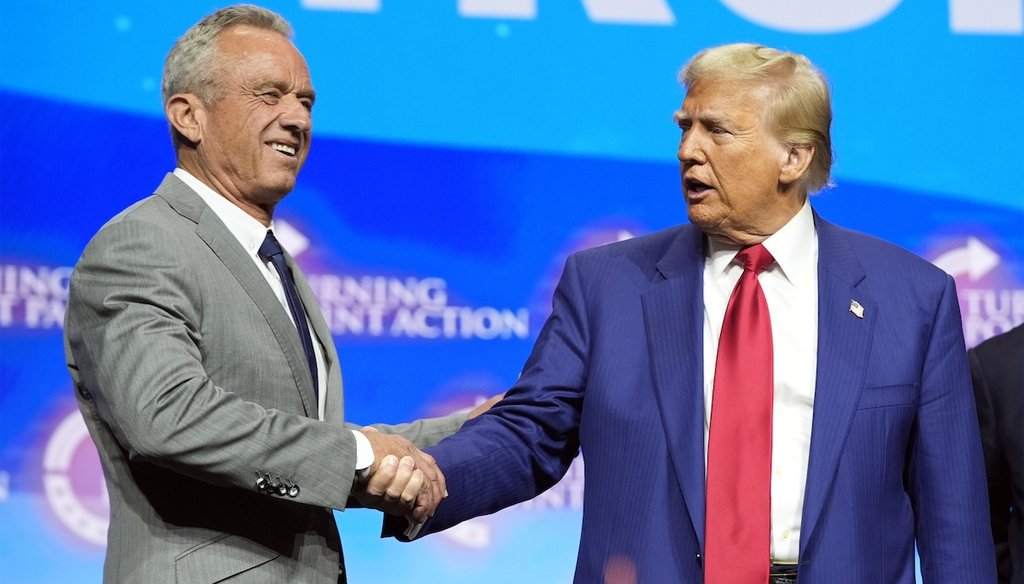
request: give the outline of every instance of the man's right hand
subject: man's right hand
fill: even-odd
[[[416,522],[424,522],[432,516],[443,498],[447,496],[445,478],[431,456],[421,451],[402,436],[382,433],[371,427],[360,429],[370,443],[374,453],[374,463],[369,469],[369,475],[365,483],[357,482],[352,493],[362,505],[380,510],[390,514],[409,517]]]

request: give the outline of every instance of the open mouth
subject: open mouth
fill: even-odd
[[[713,188],[711,186],[699,180],[692,178],[688,178],[684,180],[684,187],[687,193],[698,195]]]
[[[277,151],[282,153],[291,157],[296,157],[297,149],[293,146],[277,142],[269,143],[270,147]]]

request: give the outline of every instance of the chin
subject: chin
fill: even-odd
[[[272,182],[265,185],[264,191],[269,194],[277,195],[277,198],[282,198],[291,192],[295,188],[296,181],[294,177],[289,179],[283,179]]]
[[[291,185],[286,188],[280,185],[265,185],[260,190],[258,200],[263,204],[268,204],[275,205],[285,198],[292,190]]]
[[[707,213],[703,213],[700,209],[693,206],[689,206],[688,209],[687,215],[690,222],[704,230],[717,224],[717,221],[712,220]]]

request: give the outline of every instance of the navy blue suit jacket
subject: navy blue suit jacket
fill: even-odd
[[[553,300],[553,310],[516,385],[501,403],[431,450],[446,475],[449,495],[425,530],[426,534],[528,499],[557,482],[581,447],[586,464],[583,522],[575,582],[601,583],[609,563],[634,565],[639,583],[702,583],[705,512],[702,277],[705,258],[703,233],[693,225],[683,226],[578,253],[569,258]],[[914,546],[919,545],[925,581],[991,584],[995,578],[982,452],[953,279],[924,260],[891,244],[831,225],[814,216],[819,238],[819,322],[816,391],[799,554],[801,584],[867,583],[908,584],[914,582]],[[851,299],[864,306],[863,319],[850,312]]]

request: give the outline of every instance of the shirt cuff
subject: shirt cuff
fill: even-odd
[[[404,532],[404,536],[410,540],[415,539],[419,534],[424,525],[424,522],[415,522],[412,518],[407,519],[409,524]]]
[[[361,432],[357,430],[351,430],[356,442],[356,479],[362,482],[368,478],[369,470],[375,460],[375,456],[371,445],[367,437]]]

